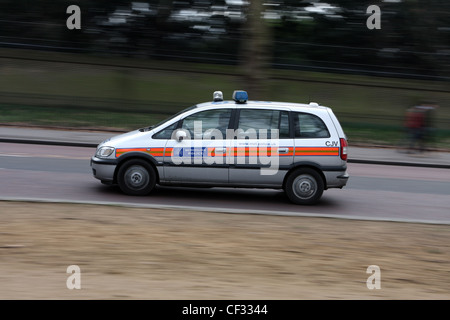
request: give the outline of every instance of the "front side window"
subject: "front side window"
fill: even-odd
[[[154,134],[152,138],[155,139],[171,139],[173,131],[177,128],[178,122],[178,121],[173,124],[169,126],[155,134]]]
[[[294,130],[296,138],[329,138],[330,134],[324,122],[317,116],[312,114],[295,112],[294,115]]]
[[[209,138],[214,139],[225,139],[226,135],[226,131],[229,125],[231,114],[231,109],[218,109],[214,110],[209,110],[196,113],[187,117],[183,120],[181,128],[189,132],[191,138],[198,139],[205,139]]]
[[[275,130],[278,130],[278,138],[289,138],[289,115],[287,111],[260,109],[241,109],[240,112],[238,128],[240,134],[249,137],[254,133],[257,138],[264,138],[264,132],[266,132],[266,138],[276,138]],[[240,138],[239,133],[237,138]]]

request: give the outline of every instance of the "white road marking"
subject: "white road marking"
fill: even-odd
[[[23,157],[25,158],[34,157],[30,155],[18,154],[0,154],[0,156],[7,157]]]

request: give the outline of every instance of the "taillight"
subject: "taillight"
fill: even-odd
[[[340,158],[345,161],[347,161],[348,155],[348,144],[345,138],[340,138]]]

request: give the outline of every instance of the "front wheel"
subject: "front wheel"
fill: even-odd
[[[155,186],[156,182],[156,176],[155,171],[152,166],[143,160],[137,159],[132,159],[123,164],[120,168],[117,175],[117,180],[120,188],[125,194],[132,195],[146,195],[150,193]]]
[[[288,177],[286,181],[285,187],[285,191],[288,197],[293,203],[298,204],[303,204],[308,205],[316,203],[321,197],[323,193],[324,187],[324,183],[322,178],[319,173],[312,169],[305,168],[303,169],[298,169],[292,172]]]

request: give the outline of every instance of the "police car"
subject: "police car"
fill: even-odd
[[[331,109],[314,103],[304,104],[248,100],[248,94],[244,91],[233,91],[232,100],[224,101],[222,92],[216,91],[213,95],[213,101],[195,105],[154,126],[143,128],[111,138],[98,145],[95,155],[91,158],[91,165],[94,177],[106,184],[117,184],[124,193],[130,195],[147,195],[158,185],[171,186],[233,187],[270,188],[284,189],[289,199],[296,204],[314,204],[320,199],[324,190],[331,188],[341,188],[345,186],[349,177],[347,173],[347,141],[341,125]]]

